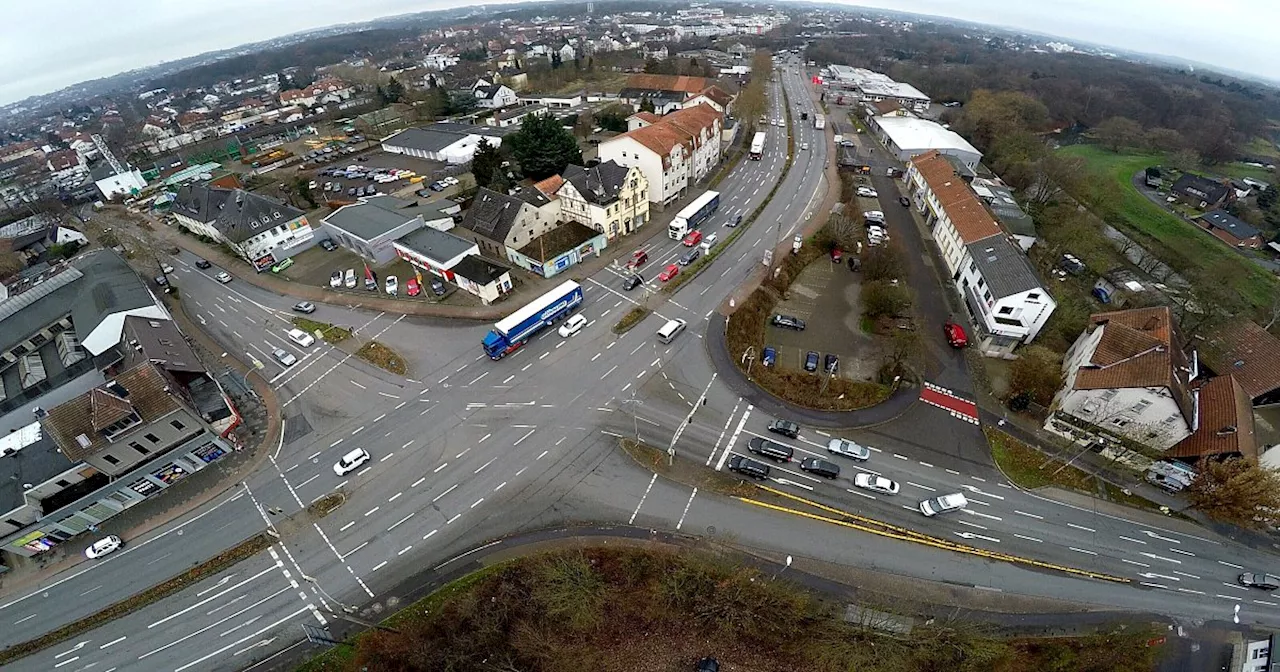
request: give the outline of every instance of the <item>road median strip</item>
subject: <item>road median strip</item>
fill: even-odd
[[[0,666],[16,660],[33,654],[132,613],[179,592],[256,554],[270,546],[275,541],[265,533],[261,533],[176,576],[132,596],[112,604],[99,611],[62,626],[39,637],[12,645],[0,652]]]

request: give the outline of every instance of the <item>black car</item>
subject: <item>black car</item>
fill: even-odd
[[[212,267],[211,263],[204,259],[197,259],[195,262],[195,266],[200,269],[207,269]]]
[[[790,447],[779,443],[758,437],[752,437],[748,442],[748,451],[761,456],[780,462],[789,462],[794,454],[794,450]]]
[[[819,354],[815,351],[808,351],[805,358],[804,369],[809,372],[816,372],[819,362]]]
[[[679,264],[683,266],[688,266],[698,259],[701,255],[701,249],[695,246],[679,258]]]
[[[768,431],[786,436],[793,439],[797,439],[800,428],[798,424],[791,421],[779,419],[775,419],[768,424]]]
[[[168,279],[163,275],[159,275],[154,278],[155,283],[159,286],[164,287],[168,285]]]
[[[838,370],[838,365],[839,363],[838,356],[834,354],[829,353],[825,355],[823,365],[823,371],[830,374],[835,374]]]
[[[817,458],[805,458],[800,465],[801,469],[807,472],[820,476],[831,479],[837,478],[840,473],[840,467],[831,462]]]
[[[633,274],[624,281],[624,290],[630,291],[644,283],[644,279],[638,274]]]
[[[325,251],[335,251],[338,247],[330,238],[326,238],[320,241],[319,244]]]
[[[731,228],[737,227],[741,222],[744,216],[741,215],[737,215],[735,219],[727,224],[728,227]]]
[[[696,672],[719,672],[720,667],[718,661],[712,657],[706,657],[698,661]]]
[[[768,478],[771,470],[768,466],[746,457],[739,455],[730,455],[727,465],[730,470],[744,475],[753,478],[764,480]]]
[[[772,325],[779,327],[783,327],[801,331],[805,329],[805,322],[793,316],[784,315],[780,314],[776,314],[772,319]]]
[[[900,204],[904,207],[910,207],[910,202],[908,198],[904,196],[900,196],[898,200]]]
[[[433,278],[431,281],[431,287],[432,291],[435,296],[443,296],[445,292],[445,286],[443,282],[439,279]]]

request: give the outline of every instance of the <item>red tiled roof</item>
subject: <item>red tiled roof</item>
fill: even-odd
[[[1254,419],[1250,398],[1233,375],[1225,375],[1211,379],[1199,388],[1199,425],[1197,430],[1167,451],[1168,456],[1183,458],[1196,458],[1210,456],[1238,456],[1255,460],[1259,457],[1255,432]]]
[[[726,107],[732,102],[733,96],[717,86],[713,85],[701,92],[701,93],[722,107]]]
[[[952,165],[945,156],[934,149],[912,159],[912,163],[926,182],[964,243],[969,244],[1001,233],[1001,229],[963,179],[956,174]]]
[[[122,372],[113,381],[128,391],[127,400],[99,387],[50,409],[41,423],[69,460],[77,461],[95,453],[108,443],[99,430],[122,418],[129,411],[137,412],[143,423],[150,423],[179,409],[181,405],[169,388],[169,381],[154,364],[147,362]],[[82,445],[77,436],[85,436],[87,445]]]
[[[624,88],[660,91],[678,91],[690,94],[699,94],[708,88],[713,82],[707,78],[643,73],[630,75]]]
[[[639,118],[649,124],[657,123],[661,120],[660,116],[654,113],[645,111],[641,111],[631,116]]]
[[[722,119],[721,114],[709,105],[700,104],[693,107],[674,111],[660,118],[653,124],[620,135],[613,139],[628,137],[640,143],[662,157],[665,166],[672,149],[678,145],[684,145],[690,152],[700,141],[702,134],[713,134],[713,129]],[[719,143],[718,136],[710,139]]]
[[[1212,369],[1222,375],[1231,374],[1251,399],[1260,397],[1280,387],[1280,340],[1255,323],[1247,320],[1242,320],[1225,325],[1214,332],[1203,349],[1201,354]]]
[[[1169,307],[1159,307],[1097,313],[1090,316],[1090,327],[1104,330],[1087,367],[1081,367],[1077,372],[1074,385],[1075,389],[1107,389],[1149,387],[1166,387],[1189,423],[1194,415],[1194,406],[1187,386],[1188,366]]]
[[[553,198],[565,181],[560,175],[553,175],[543,180],[535,183],[534,187],[549,198]]]

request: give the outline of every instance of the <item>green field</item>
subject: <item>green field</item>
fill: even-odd
[[[1114,182],[1118,187],[1119,202],[1114,204],[1108,222],[1141,243],[1151,252],[1174,268],[1189,268],[1221,278],[1234,289],[1253,307],[1262,308],[1270,305],[1277,290],[1277,280],[1264,270],[1235,252],[1219,241],[1153,203],[1135,189],[1131,180],[1134,174],[1148,166],[1160,164],[1165,158],[1158,154],[1114,153],[1094,145],[1075,145],[1058,150],[1066,155],[1084,158],[1092,172],[1099,178]]]

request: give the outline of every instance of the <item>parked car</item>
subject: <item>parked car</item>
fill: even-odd
[[[283,260],[271,267],[271,271],[274,273],[279,273],[289,268],[295,263],[292,257]]]
[[[169,283],[167,278],[163,275],[157,275],[154,279],[155,283],[159,286],[163,287],[167,287]]]
[[[875,189],[868,187],[864,186],[860,186],[856,189],[858,197],[874,198],[878,198],[878,193]]]
[[[329,283],[331,288],[337,288],[342,286],[343,282],[343,272],[336,270],[331,273],[331,275]]]
[[[364,279],[364,288],[368,291],[376,292],[378,288],[378,284],[374,278],[367,276]]]
[[[831,258],[833,263],[841,263],[843,256],[843,251],[838,247],[834,247],[831,252]]]
[[[838,455],[860,461],[866,461],[870,459],[871,455],[871,450],[867,447],[846,439],[840,438],[833,438],[828,441],[827,448],[828,452],[834,455]]]
[[[727,465],[730,470],[758,480],[764,480],[768,478],[771,470],[769,466],[746,457],[734,454],[729,457]]]
[[[119,549],[123,545],[121,540],[118,536],[110,535],[93,543],[84,551],[85,555],[88,559],[97,559],[109,554]]]
[[[624,282],[624,290],[630,291],[644,283],[643,277],[638,274],[629,275]]]
[[[918,507],[922,514],[926,516],[933,516],[942,513],[957,511],[967,506],[967,501],[964,495],[959,492],[950,494],[924,500],[919,503]]]
[[[211,268],[211,263],[203,258],[200,258],[195,261],[195,266],[200,269],[207,269]]]
[[[898,494],[900,488],[899,484],[894,481],[884,477],[868,473],[857,473],[854,478],[854,485],[863,489],[888,495]]]
[[[683,266],[688,266],[698,259],[701,255],[701,248],[695,247],[689,250],[679,258],[679,264]]]
[[[293,366],[297,361],[296,357],[292,354],[281,348],[277,348],[272,353],[273,357],[281,364],[286,367]]]
[[[698,245],[702,240],[703,236],[700,231],[695,230],[688,233],[683,239],[683,245],[687,247],[692,247]]]
[[[215,277],[220,283],[225,284],[231,282],[232,276],[228,273],[224,271],[220,271]]]
[[[398,278],[393,275],[388,275],[385,280],[385,292],[389,295],[394,296],[398,294]]]
[[[313,313],[316,309],[313,303],[304,301],[294,304],[293,309],[296,312],[307,314]]]
[[[431,283],[430,282],[432,291],[435,296],[444,296],[446,288],[443,282],[436,278],[432,278]]]
[[[762,352],[761,364],[766,367],[771,367],[776,364],[777,352],[773,346],[766,346]]]
[[[349,268],[345,271],[344,278],[344,286],[348,289],[354,289],[357,285],[354,269]]]
[[[771,421],[767,426],[768,431],[786,436],[793,439],[797,439],[800,428],[798,424],[794,422],[782,419],[776,419]]]
[[[560,327],[558,331],[559,335],[564,338],[568,338],[578,333],[584,328],[587,323],[587,319],[583,315],[579,313],[568,318]]]
[[[839,360],[838,356],[832,353],[829,353],[824,356],[823,367],[823,371],[829,374],[834,374],[838,372]]]
[[[906,207],[910,207],[910,200],[905,196],[901,196],[897,199],[901,206]]]
[[[956,348],[963,348],[967,346],[967,336],[961,325],[951,322],[946,322],[943,326],[945,338],[951,347]]]
[[[775,314],[772,319],[772,324],[775,326],[801,331],[805,329],[805,322],[793,316],[779,314]]]
[[[867,211],[863,213],[864,219],[865,221],[870,222],[884,223],[884,216],[883,211],[873,210],[871,211]]]
[[[810,372],[816,372],[819,361],[819,354],[815,351],[808,351],[805,358],[804,365],[804,370]]]
[[[421,293],[422,289],[416,278],[410,278],[406,280],[406,295],[410,297],[418,296]]]
[[[658,277],[660,281],[665,283],[675,277],[679,274],[679,266],[676,264],[669,264],[659,275]]]
[[[340,459],[334,466],[334,472],[338,477],[342,477],[350,473],[369,461],[371,457],[367,451],[362,448],[356,448],[343,455]]]

